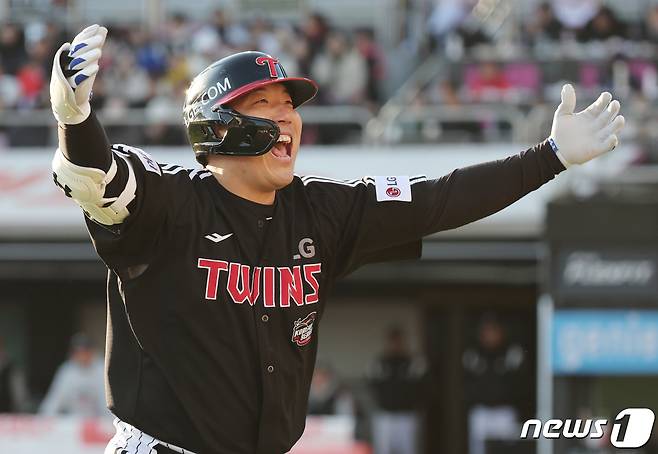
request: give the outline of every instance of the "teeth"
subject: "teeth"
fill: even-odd
[[[291,138],[289,135],[282,135],[284,134],[280,135],[277,142],[279,142],[290,143],[292,139]]]

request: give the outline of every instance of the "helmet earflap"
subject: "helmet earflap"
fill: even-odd
[[[258,156],[266,153],[272,148],[279,138],[280,130],[278,126],[274,121],[263,118],[243,115],[232,109],[218,106],[212,109],[218,113],[217,119],[200,120],[188,125],[188,134],[193,142],[193,148],[198,162],[205,166],[208,161],[208,156],[213,154],[224,155]],[[224,136],[217,136],[214,127],[219,125],[227,128]]]

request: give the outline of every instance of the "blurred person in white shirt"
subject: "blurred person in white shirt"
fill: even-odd
[[[427,21],[428,31],[438,40],[442,40],[448,34],[456,30],[465,20],[476,3],[472,0],[435,0],[434,5]]]
[[[552,0],[552,5],[554,14],[559,21],[567,28],[572,29],[579,29],[585,26],[597,13],[600,7],[600,0]]]
[[[346,104],[350,105],[361,104],[365,99],[368,70],[365,60],[352,44],[346,33],[339,31],[332,31],[327,40],[326,50],[317,56],[311,68],[311,75],[320,86],[320,93],[324,93],[324,101],[330,104]]]
[[[63,414],[87,417],[96,417],[109,416],[109,411],[106,407],[104,384],[104,366],[102,358],[95,351],[89,338],[83,334],[77,334],[72,338],[69,359],[62,364],[57,371],[49,390],[39,409],[39,414],[49,416]]]
[[[0,61],[0,109],[10,109],[15,107],[18,101],[21,90],[17,79],[13,75],[5,73]]]
[[[308,406],[308,415],[338,415],[354,417],[355,411],[353,399],[346,387],[341,382],[341,381],[331,366],[327,363],[319,361],[316,364],[311,383]]]
[[[116,108],[144,108],[152,94],[151,80],[147,72],[141,67],[137,63],[135,56],[128,49],[124,48],[117,53],[115,62],[107,71],[106,77],[104,79],[106,92],[111,93],[113,102],[116,103]]]

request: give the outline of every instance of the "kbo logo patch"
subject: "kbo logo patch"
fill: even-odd
[[[314,323],[318,313],[314,311],[307,316],[303,319],[297,319],[294,323],[292,337],[292,341],[300,347],[306,345],[311,341]]]

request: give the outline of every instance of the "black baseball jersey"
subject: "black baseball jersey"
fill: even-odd
[[[268,454],[288,452],[304,431],[309,388],[316,355],[321,320],[334,282],[365,263],[419,257],[423,235],[459,226],[498,211],[550,179],[564,168],[546,142],[509,158],[456,170],[441,178],[393,176],[341,181],[316,176],[294,177],[292,183],[277,192],[273,206],[257,204],[226,191],[210,171],[157,163],[140,149],[119,145],[111,147],[114,153],[130,160],[137,178],[137,199],[126,222],[112,230],[87,219],[87,225],[97,252],[109,268],[108,287],[107,384],[109,407],[118,417],[154,437],[202,454]]]

